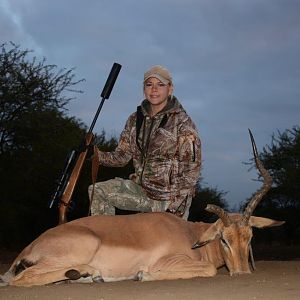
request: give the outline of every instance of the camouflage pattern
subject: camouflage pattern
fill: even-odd
[[[169,205],[168,201],[158,201],[149,199],[143,189],[137,184],[130,180],[120,178],[116,178],[103,182],[99,182],[95,184],[94,198],[102,201],[92,201],[91,206],[91,211],[92,215],[104,214],[107,215],[115,215],[115,207],[122,209],[130,210],[134,211],[147,212],[165,211]],[[91,195],[92,186],[89,188],[89,192]]]
[[[138,185],[146,196],[148,200],[162,201],[169,210],[182,216],[190,205],[191,199],[194,193],[195,186],[200,175],[201,159],[201,146],[196,127],[179,102],[176,97],[172,96],[163,110],[151,118],[149,114],[150,103],[146,100],[143,101],[141,107],[144,118],[139,134],[138,139],[136,139],[136,126],[137,112],[133,113],[129,118],[121,135],[117,148],[112,152],[103,152],[99,151],[100,164],[107,166],[111,166],[119,167],[127,164],[132,158],[135,171],[129,178]],[[94,207],[101,205],[95,203],[105,201],[104,196],[100,196],[99,185],[95,189]],[[113,195],[114,188],[110,185],[109,189]],[[102,206],[99,210],[103,211]]]
[[[115,215],[115,208],[141,212],[159,212],[166,211],[170,205],[170,201],[159,201],[148,198],[144,190],[138,185],[131,180],[128,180],[120,178],[116,178],[103,182],[99,182],[95,184],[94,196],[91,202],[91,215]],[[191,198],[190,198],[187,205],[187,209],[179,214],[181,217],[187,220],[189,208],[191,204]],[[93,187],[92,184],[89,188],[90,199],[91,197]]]

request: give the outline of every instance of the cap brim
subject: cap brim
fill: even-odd
[[[163,83],[167,85],[168,84],[171,82],[158,74],[152,74],[148,76],[144,79],[144,82],[148,80],[149,78],[153,78],[153,77],[158,79],[159,80]]]

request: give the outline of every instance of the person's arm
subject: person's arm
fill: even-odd
[[[132,114],[127,121],[125,127],[121,133],[118,145],[114,151],[110,152],[99,151],[99,154],[100,164],[105,166],[112,167],[120,167],[124,166],[129,162],[132,157],[130,141],[131,129],[132,131],[134,119]]]

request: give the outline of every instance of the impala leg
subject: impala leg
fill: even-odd
[[[5,273],[6,274],[0,275],[0,286],[4,286],[8,285],[11,280],[13,277],[13,272],[10,270]]]
[[[99,271],[93,268],[88,265],[83,265],[73,266],[65,268],[54,270],[49,270],[47,273],[47,266],[43,265],[35,265],[28,268],[23,271],[12,279],[9,283],[10,285],[19,286],[24,286],[43,285],[69,279],[76,280],[82,277],[87,277],[91,276],[93,280],[97,282],[101,281],[101,275]]]
[[[144,272],[138,276],[143,281],[164,280],[183,279],[187,279],[195,277],[210,277],[215,276],[217,271],[214,265],[209,262],[205,261],[200,261],[191,259],[190,257],[182,254],[177,254],[163,257],[154,265],[150,268],[148,272]]]

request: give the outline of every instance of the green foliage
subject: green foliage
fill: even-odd
[[[295,127],[290,130],[287,130],[282,133],[278,132],[278,136],[273,135],[271,146],[267,146],[263,149],[263,153],[261,155],[261,159],[267,169],[269,169],[274,182],[275,187],[269,197],[276,201],[277,201],[276,206],[283,207],[293,207],[296,209],[300,209],[300,136],[300,127]]]
[[[82,80],[75,81],[74,78],[73,70],[65,70],[63,69],[56,71],[57,66],[53,65],[46,65],[46,60],[38,61],[35,57],[31,58],[32,51],[28,50],[22,50],[16,45],[11,43],[8,45],[3,43],[0,47],[1,51],[0,56],[0,145],[0,154],[27,149],[31,151],[31,145],[27,143],[27,138],[31,133],[33,121],[30,119],[36,117],[38,113],[48,112],[59,113],[62,118],[62,111],[67,103],[73,98],[67,97],[65,91],[81,92],[72,88]]]
[[[287,243],[300,243],[300,217],[300,158],[300,128],[296,126],[291,129],[288,129],[281,133],[278,130],[277,135],[273,134],[271,144],[264,147],[262,153],[260,153],[259,157],[265,167],[269,172],[273,179],[273,186],[257,207],[254,213],[256,215],[287,221],[284,226],[285,236]],[[242,209],[246,206],[250,199],[242,205]],[[257,179],[261,180],[261,176],[259,174]]]
[[[47,206],[55,185],[55,180],[63,166],[63,162],[69,150],[80,142],[86,130],[85,126],[77,120],[64,116],[64,107],[72,98],[63,95],[63,91],[68,90],[76,84],[71,70],[65,72],[61,70],[55,73],[56,67],[52,65],[46,65],[45,60],[38,62],[36,58],[30,58],[30,50],[22,50],[14,44],[5,45],[1,45],[0,64],[0,179],[1,184],[0,213],[0,245],[15,248],[21,247],[47,228],[56,224],[56,212],[49,210]]]

